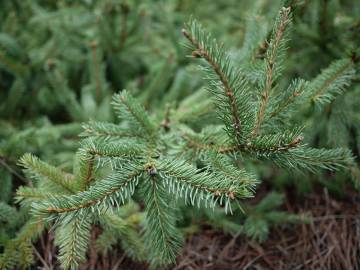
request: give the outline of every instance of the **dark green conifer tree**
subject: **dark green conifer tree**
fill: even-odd
[[[55,232],[55,245],[59,247],[58,259],[63,269],[75,269],[86,260],[89,244],[94,245],[100,253],[108,253],[117,243],[134,260],[148,263],[154,269],[163,268],[175,263],[184,239],[182,232],[186,217],[197,210],[212,225],[231,233],[242,233],[261,242],[267,238],[270,226],[287,223],[305,222],[304,218],[278,210],[284,196],[274,191],[254,206],[247,205],[243,200],[253,197],[264,168],[280,167],[283,173],[321,175],[325,171],[349,171],[356,175],[357,169],[352,152],[354,142],[327,144],[323,132],[316,124],[319,119],[325,123],[343,123],[332,118],[336,102],[343,102],[352,81],[356,80],[358,66],[357,51],[352,54],[340,53],[308,71],[305,65],[314,55],[289,42],[291,36],[296,43],[301,35],[302,19],[307,20],[295,6],[295,34],[291,35],[292,11],[290,7],[280,8],[272,28],[270,22],[281,2],[245,1],[247,18],[240,23],[246,31],[239,31],[242,41],[242,49],[224,49],[238,41],[233,32],[233,21],[238,19],[233,7],[240,5],[235,0],[225,4],[202,0],[212,10],[221,7],[228,11],[232,20],[224,20],[223,15],[215,16],[212,25],[206,18],[208,13],[197,9],[191,1],[177,1],[163,5],[135,0],[122,3],[113,0],[89,1],[76,5],[63,1],[56,3],[25,0],[6,4],[9,14],[0,11],[0,17],[4,22],[0,36],[0,86],[10,90],[0,94],[6,100],[0,107],[3,119],[0,123],[0,177],[4,183],[0,191],[7,195],[0,203],[0,242],[0,269],[26,268],[34,263],[33,244],[46,231]],[[179,24],[190,11],[227,44],[220,43],[195,20],[191,20],[180,33]],[[353,95],[349,130],[353,132],[357,117]],[[289,44],[301,53],[303,60],[287,57]],[[20,209],[16,209],[8,195],[15,188]],[[101,231],[94,243],[90,236],[94,229]],[[16,160],[21,156],[19,164],[24,170],[24,177],[16,165]],[[327,46],[329,37],[319,43]],[[325,19],[324,27],[330,27],[329,21]],[[200,64],[200,73],[195,67],[194,63]],[[127,88],[114,95],[115,90]],[[36,33],[32,42],[26,42]]]

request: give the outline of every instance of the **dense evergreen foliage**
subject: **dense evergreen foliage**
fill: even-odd
[[[42,234],[53,233],[58,250],[57,259],[62,269],[76,269],[87,259],[89,247],[95,247],[98,253],[111,253],[114,246],[120,246],[131,259],[146,263],[153,269],[165,268],[174,264],[189,230],[200,220],[229,234],[241,234],[260,242],[266,240],[272,226],[306,222],[311,218],[290,214],[280,209],[283,202],[282,191],[289,187],[299,194],[311,192],[313,183],[320,183],[336,194],[342,195],[345,185],[360,190],[360,172],[358,166],[360,143],[359,79],[360,39],[359,5],[350,1],[218,1],[118,1],[114,0],[90,1],[64,1],[16,0],[4,2],[0,15],[0,136],[0,269],[28,268],[36,263],[36,246]],[[257,189],[264,182],[274,189],[256,204],[249,204]],[[95,229],[98,233],[96,239],[91,236]]]

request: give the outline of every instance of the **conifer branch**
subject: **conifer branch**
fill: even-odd
[[[100,141],[94,140],[90,138],[83,141],[80,149],[80,153],[83,153],[83,157],[90,155],[90,160],[94,156],[99,158],[106,157],[133,157],[142,154],[143,150],[141,149],[141,145],[137,145],[128,143],[117,142],[112,142],[108,144],[105,144]]]
[[[319,169],[332,170],[332,171],[348,167],[353,161],[353,156],[351,151],[342,148],[332,149],[318,149],[306,147],[300,147],[289,150],[289,151],[281,154],[275,153],[264,158],[270,158],[276,163],[280,166],[286,168],[291,168],[296,169],[300,171],[304,169],[315,173]]]
[[[51,86],[55,89],[54,92],[60,102],[65,108],[74,120],[81,121],[87,117],[84,116],[84,112],[77,100],[74,92],[69,87],[68,82],[61,71],[56,67],[54,67],[55,64],[52,59],[49,59],[48,64],[48,68],[47,77]]]
[[[34,188],[25,186],[21,186],[17,189],[16,194],[16,201],[19,202],[26,202],[26,205],[30,205],[32,202],[36,201],[45,200],[50,198],[54,196],[52,193],[41,190],[38,188]]]
[[[182,133],[182,138],[186,143],[186,148],[183,150],[185,151],[188,149],[196,149],[198,153],[200,153],[204,151],[209,152],[214,152],[224,154],[233,152],[237,150],[239,146],[238,145],[224,144],[220,144],[220,145],[213,142],[206,142],[206,140],[202,138],[198,138],[186,133]]]
[[[104,214],[104,219],[103,221],[105,229],[101,236],[104,238],[103,240],[98,238],[97,240],[98,248],[101,243],[102,248],[109,247],[109,243],[116,241],[121,240],[122,248],[133,258],[138,261],[143,261],[145,258],[145,250],[144,245],[141,240],[142,240],[139,234],[135,229],[135,223],[130,220],[130,217],[126,218],[121,217],[117,212],[111,214],[109,211]]]
[[[335,170],[348,167],[353,161],[353,156],[349,150],[340,148],[338,149],[320,149],[308,148],[301,144],[303,140],[301,133],[301,129],[299,128],[292,131],[287,131],[283,133],[259,136],[247,144],[243,145],[227,146],[218,146],[211,144],[202,144],[198,142],[195,144],[188,145],[188,147],[198,148],[200,151],[204,151],[208,153],[231,154],[244,154],[246,153],[261,159],[264,158],[272,161],[281,167],[299,169],[297,170],[305,169],[314,172],[319,169]]]
[[[94,178],[93,173],[95,169],[95,155],[90,154],[81,149],[76,152],[76,156],[74,170],[75,178],[77,181],[77,190],[82,190],[86,189],[89,184],[91,183]]]
[[[300,146],[304,138],[301,134],[303,128],[295,128],[292,130],[287,130],[277,133],[273,134],[259,135],[255,138],[249,143],[247,145],[243,146],[244,152],[249,152],[255,155],[266,155],[269,153],[281,153],[290,151],[291,149],[295,149]]]
[[[17,212],[16,208],[9,205],[1,201],[0,202],[0,221],[2,224],[7,223],[12,224],[10,225],[15,225],[18,213]]]
[[[235,173],[229,173],[234,167],[228,164],[226,169],[214,171],[210,170],[204,172],[197,169],[189,164],[176,159],[171,160],[164,160],[160,162],[157,167],[159,174],[164,180],[170,192],[174,194],[177,197],[184,198],[186,202],[199,207],[201,203],[205,203],[205,206],[209,205],[210,207],[214,208],[217,202],[225,206],[226,211],[231,211],[231,205],[230,201],[236,198],[243,198],[252,196],[254,185],[256,181],[252,175],[240,170]]]
[[[118,115],[120,119],[124,120],[129,121],[130,129],[131,133],[138,134],[139,132],[143,132],[147,139],[153,141],[156,134],[156,130],[154,126],[150,121],[146,112],[142,106],[124,89],[120,94],[115,94],[113,100],[114,108]]]
[[[100,164],[104,165],[108,162],[114,168],[120,165],[126,158],[130,158],[135,157],[143,152],[139,145],[127,143],[113,142],[108,144],[104,144],[103,141],[90,138],[83,140],[81,146],[77,154],[78,158],[78,166],[76,176],[78,183],[77,183],[82,189],[86,188],[93,179],[93,172]]]
[[[0,258],[0,269],[9,270],[15,269],[20,260],[25,268],[30,266],[33,261],[32,254],[31,242],[42,233],[45,228],[45,224],[42,220],[31,218],[22,227],[14,239],[12,239],[5,245],[4,252]],[[30,249],[30,254],[28,253]]]
[[[295,79],[289,86],[287,90],[282,93],[278,95],[276,103],[273,107],[272,112],[271,110],[269,118],[274,118],[278,116],[283,112],[285,112],[289,114],[291,113],[291,108],[295,105],[301,102],[301,101],[304,102],[304,98],[306,95],[305,91],[306,91],[309,85],[310,84],[306,81],[301,79]]]
[[[182,29],[183,34],[188,40],[194,50],[192,56],[197,57],[204,58],[211,68],[204,71],[209,72],[208,78],[212,87],[211,92],[216,96],[216,105],[221,112],[220,116],[224,122],[230,136],[237,142],[244,141],[248,129],[252,122],[250,99],[247,83],[240,71],[233,68],[230,62],[230,58],[209,34],[205,33],[195,20],[189,23],[189,31]]]
[[[68,193],[72,193],[74,187],[72,186],[74,185],[72,176],[61,171],[57,168],[46,163],[42,161],[38,158],[30,154],[25,154],[20,160],[20,165],[24,167],[27,172],[35,178],[43,178],[50,181],[58,186]]]
[[[253,160],[266,165],[269,161],[286,169],[313,172],[318,169],[335,170],[348,167],[353,175],[359,174],[351,152],[344,149],[318,149],[307,147],[300,127],[293,127],[293,121],[284,121],[288,117],[309,121],[310,111],[305,114],[293,114],[309,101],[321,106],[332,101],[348,87],[355,74],[355,66],[347,59],[334,62],[310,83],[300,79],[293,80],[286,89],[279,89],[278,83],[284,64],[287,40],[287,30],[291,20],[290,8],[281,8],[268,42],[263,43],[259,57],[251,58],[268,31],[267,23],[263,28],[263,19],[251,24],[245,36],[243,49],[238,56],[234,50],[230,54],[193,19],[182,32],[195,59],[199,57],[209,91],[200,85],[196,74],[189,75],[189,68],[166,49],[158,52],[169,57],[156,64],[153,56],[143,59],[138,53],[128,59],[129,53],[121,54],[120,64],[129,63],[132,67],[121,74],[131,78],[115,78],[114,73],[119,67],[115,58],[101,64],[101,54],[108,56],[123,49],[144,52],[144,48],[135,46],[142,34],[136,37],[128,26],[129,5],[109,3],[111,5],[100,5],[98,11],[111,15],[110,21],[102,19],[98,29],[89,29],[88,33],[100,34],[100,43],[92,42],[87,54],[89,69],[81,70],[83,47],[73,49],[69,55],[79,57],[74,68],[67,63],[68,57],[58,52],[48,61],[47,80],[34,81],[35,86],[46,83],[41,91],[50,96],[49,83],[58,96],[50,98],[54,104],[46,104],[40,96],[42,103],[34,112],[49,109],[53,121],[53,108],[63,105],[73,119],[85,120],[93,110],[100,113],[92,115],[97,119],[112,119],[105,102],[108,96],[99,104],[102,92],[107,88],[107,79],[114,86],[131,83],[136,99],[126,90],[114,95],[112,104],[120,120],[119,124],[94,121],[85,124],[80,148],[76,152],[73,176],[30,155],[24,156],[21,161],[27,173],[37,180],[32,187],[20,187],[17,191],[17,201],[27,208],[31,207],[32,220],[38,227],[27,228],[17,236],[10,249],[6,248],[5,256],[0,256],[0,267],[16,268],[16,264],[6,262],[6,258],[20,258],[27,263],[31,261],[31,240],[39,235],[48,223],[56,229],[56,243],[60,248],[59,261],[64,268],[76,269],[85,258],[88,245],[96,240],[96,250],[92,248],[90,256],[96,251],[105,252],[120,242],[125,253],[135,260],[145,260],[154,269],[165,268],[176,261],[183,239],[176,220],[188,206],[204,207],[205,216],[218,226],[261,239],[268,233],[271,222],[284,222],[287,217],[283,212],[273,211],[282,201],[281,195],[271,194],[264,199],[241,226],[224,217],[241,199],[253,197],[259,181],[255,175],[240,167],[258,168]],[[22,151],[23,138],[35,137],[38,148],[46,145],[46,151],[41,153],[46,156],[59,149],[57,145],[49,150],[43,137],[65,133],[70,136],[79,133],[73,127],[44,129],[17,134],[10,142],[0,143],[0,150],[8,155],[14,146]],[[13,222],[6,216],[20,214],[15,208],[0,202],[0,224]],[[41,63],[57,43],[52,40],[46,53],[32,52],[30,58]],[[64,166],[72,164],[67,152],[54,155],[55,160],[65,161]],[[13,84],[14,88],[23,88],[27,80],[17,78]],[[116,40],[110,39],[114,25],[118,31]],[[165,31],[173,30],[172,22],[167,20]],[[80,77],[91,82],[85,85],[75,80]],[[12,175],[0,170],[10,184]],[[77,141],[70,142],[71,151],[78,147]],[[42,17],[63,17],[56,12]],[[87,23],[87,19],[78,21],[80,28]],[[66,34],[55,24],[56,33]],[[170,34],[177,48],[176,35]],[[16,100],[17,89],[9,100]],[[117,18],[119,6],[123,16]],[[214,118],[214,107],[220,120]],[[3,128],[5,136],[12,133]],[[235,65],[240,58],[241,68]],[[152,45],[155,35],[150,35]],[[133,67],[139,58],[141,63]],[[12,76],[4,76],[12,82]],[[55,120],[67,121],[66,117]],[[193,89],[197,91],[186,97]],[[159,45],[164,45],[162,36]],[[340,122],[337,117],[332,123]],[[259,15],[256,7],[254,15]],[[99,230],[100,236],[95,239]],[[101,72],[106,70],[107,76]]]
[[[150,253],[150,265],[154,268],[162,267],[174,263],[181,246],[182,239],[180,233],[176,227],[176,219],[173,206],[174,201],[171,201],[165,189],[164,185],[156,175],[154,175],[149,177],[146,181],[142,183],[142,191],[145,203],[146,211],[146,224],[148,228],[145,232],[145,244]]]
[[[78,152],[80,159],[79,163],[80,169],[80,175],[76,175],[82,180],[81,182],[86,186],[89,181],[91,180],[93,171],[95,166],[97,167],[101,164],[103,166],[108,163],[114,168],[121,167],[122,162],[127,161],[125,160],[138,157],[145,152],[142,148],[142,144],[138,143],[137,144],[129,142],[112,142],[108,144],[104,144],[103,141],[94,140],[90,138],[83,141],[81,147]]]
[[[355,74],[353,63],[348,59],[343,59],[334,62],[327,68],[322,71],[311,83],[309,87],[310,88],[309,97],[310,95],[310,100],[320,106],[322,106],[327,103],[333,100],[335,96],[341,93],[350,85],[351,81]]]
[[[233,181],[233,185],[238,185],[242,190],[239,194],[242,198],[246,198],[253,197],[255,190],[256,186],[259,182],[253,174],[249,173],[244,170],[234,166],[228,157],[223,155],[219,155],[216,153],[212,153],[206,161],[208,164],[208,170],[211,170],[212,174],[219,175],[217,178],[228,179],[229,181]]]
[[[41,215],[57,214],[76,211],[83,209],[89,209],[98,210],[101,208],[105,208],[116,205],[118,206],[125,203],[128,198],[132,195],[142,173],[142,169],[134,167],[134,169],[130,166],[120,173],[115,173],[102,180],[98,181],[87,190],[85,191],[79,192],[73,195],[65,195],[52,198],[46,201],[35,203],[33,206],[34,213]]]
[[[84,131],[80,134],[80,136],[85,137],[104,138],[106,140],[113,138],[119,139],[124,138],[132,137],[136,136],[137,137],[141,137],[142,134],[134,134],[130,132],[125,128],[115,124],[111,123],[102,122],[94,121],[90,121],[90,122],[83,125],[83,127]]]
[[[61,264],[64,269],[69,269],[74,270],[78,268],[79,263],[84,261],[90,237],[90,233],[91,225],[89,217],[82,215],[77,215],[72,217],[67,220],[63,220],[61,224],[56,231],[55,243],[59,246],[60,250],[59,253],[59,257]]]
[[[272,35],[266,55],[265,60],[265,72],[264,77],[260,85],[262,88],[260,105],[258,111],[257,118],[255,126],[253,133],[254,138],[258,133],[265,116],[265,112],[271,93],[273,86],[274,81],[276,80],[279,67],[281,67],[281,62],[279,56],[285,48],[285,42],[284,37],[286,33],[286,30],[290,22],[290,7],[286,8],[282,8],[276,21]]]
[[[225,94],[228,98],[228,101],[231,108],[233,122],[234,128],[237,134],[241,135],[241,125],[240,120],[237,114],[238,109],[237,108],[237,103],[235,99],[234,92],[230,85],[229,79],[227,77],[223,72],[219,64],[216,59],[211,56],[209,51],[204,48],[199,42],[199,41],[194,39],[194,37],[189,34],[184,28],[182,32],[184,35],[191,43],[196,49],[192,55],[197,56],[204,58],[211,66],[215,72],[218,76],[224,87]]]
[[[302,128],[298,128],[291,131],[289,130],[276,134],[262,135],[255,138],[245,144],[234,145],[228,144],[223,144],[219,145],[215,144],[204,143],[200,140],[190,136],[187,134],[183,134],[182,138],[187,141],[187,147],[192,148],[198,149],[199,151],[203,151],[214,152],[222,154],[242,152],[243,153],[248,153],[261,154],[279,152],[285,152],[291,149],[299,146],[303,140],[303,136],[301,134]]]

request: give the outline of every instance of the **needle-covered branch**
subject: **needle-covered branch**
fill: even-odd
[[[80,134],[80,136],[85,137],[102,138],[106,140],[115,138],[120,139],[126,138],[126,139],[130,138],[134,136],[134,134],[130,132],[127,128],[123,127],[120,126],[116,124],[96,121],[90,121],[90,122],[83,125],[83,127],[84,131]],[[142,134],[138,134],[139,137]]]
[[[129,131],[136,136],[136,134],[142,133],[147,139],[153,141],[157,135],[156,128],[150,120],[145,110],[136,99],[133,98],[131,94],[128,91],[124,90],[119,94],[115,94],[113,98],[113,104],[114,108],[119,118],[127,122],[129,126]]]
[[[55,232],[55,244],[59,246],[59,259],[63,268],[66,269],[76,270],[81,262],[84,262],[86,258],[86,254],[89,242],[90,236],[91,225],[89,217],[83,214],[77,214],[79,215],[72,216],[62,220],[58,226]]]
[[[286,40],[287,29],[291,21],[290,16],[290,8],[282,8],[276,20],[266,54],[265,60],[265,66],[264,73],[260,82],[260,103],[257,114],[257,118],[254,130],[253,131],[253,137],[255,137],[258,133],[263,121],[264,121],[265,113],[274,85],[274,83],[279,76],[281,72],[282,66],[282,61],[285,53],[286,47]]]
[[[190,43],[189,47],[193,50],[192,56],[202,58],[207,62],[208,66],[203,68],[206,75],[206,79],[209,80],[209,91],[214,95],[214,102],[219,112],[219,117],[223,120],[225,127],[230,137],[237,143],[244,142],[248,136],[253,124],[254,118],[254,113],[251,101],[251,95],[248,84],[243,74],[231,64],[230,57],[211,35],[206,33],[198,23],[194,20],[187,24],[187,29],[183,29],[183,33]]]
[[[132,195],[143,171],[140,167],[132,166],[128,165],[126,168],[123,168],[122,173],[115,173],[110,175],[104,179],[98,181],[86,191],[79,192],[73,195],[65,195],[51,198],[50,200],[34,203],[33,208],[34,214],[47,217],[52,214],[57,214],[80,211],[89,213],[91,211],[99,211],[102,209],[114,206],[118,206],[124,204]],[[56,219],[56,216],[51,217]]]
[[[172,159],[160,161],[157,168],[161,177],[165,182],[169,190],[169,192],[180,198],[184,198],[186,203],[200,207],[200,205],[210,206],[210,207],[214,208],[217,202],[225,206],[226,211],[231,211],[231,200],[238,198],[252,197],[254,186],[258,181],[252,175],[239,170],[229,164],[222,164],[228,168],[226,169],[212,168],[215,172],[199,170],[192,166],[180,160]],[[229,173],[232,170],[237,172]]]
[[[155,175],[150,176],[142,183],[141,187],[146,209],[146,223],[147,229],[145,232],[145,244],[150,253],[149,259],[151,267],[156,268],[162,267],[174,263],[177,255],[180,250],[182,242],[181,234],[176,226],[175,203],[166,191],[166,187],[163,182]]]
[[[311,83],[309,87],[309,94],[311,101],[320,107],[323,107],[324,105],[333,101],[336,96],[344,92],[346,88],[350,85],[351,81],[354,77],[355,73],[354,67],[352,61],[349,59],[343,59],[332,63],[332,64],[321,72]]]
[[[111,86],[119,87],[128,86],[132,94],[125,90],[113,96],[113,106],[119,123],[100,122],[111,121],[113,117],[105,103],[110,96],[101,97],[98,103],[90,96],[80,98],[86,106],[73,106],[70,115],[83,108],[79,119],[92,118],[99,120],[84,124],[80,143],[74,138],[74,132],[68,134],[73,142],[72,152],[53,160],[59,167],[52,166],[29,154],[20,159],[26,174],[36,180],[31,182],[32,186],[20,187],[17,192],[17,200],[29,210],[33,218],[54,227],[61,266],[73,270],[85,259],[89,243],[105,255],[115,244],[121,244],[123,251],[134,260],[145,261],[154,269],[165,268],[175,262],[183,241],[182,231],[179,227],[187,218],[192,206],[198,207],[197,212],[208,221],[236,233],[240,230],[251,236],[267,235],[274,220],[285,221],[283,213],[276,210],[282,198],[271,196],[259,204],[258,211],[240,213],[234,206],[240,207],[240,200],[253,197],[264,165],[272,163],[293,172],[297,171],[317,173],[317,169],[334,170],[350,167],[353,175],[358,173],[352,153],[343,148],[327,149],[310,147],[312,141],[306,134],[307,123],[314,122],[311,104],[325,105],[331,102],[344,91],[354,77],[354,63],[349,60],[340,60],[332,64],[312,81],[281,78],[287,46],[287,33],[291,19],[290,8],[281,8],[268,41],[258,45],[268,31],[268,27],[262,27],[263,18],[255,23],[252,28],[262,30],[252,38],[249,30],[244,38],[243,52],[238,55],[234,47],[230,54],[195,21],[191,20],[182,32],[194,57],[200,60],[205,79],[205,83],[191,65],[184,67],[179,55],[169,57],[159,65],[150,60],[149,70],[141,70],[141,77],[131,68],[119,74],[132,74],[131,81],[123,81],[122,77]],[[103,50],[101,41],[95,50],[114,66],[124,67],[123,58]],[[96,92],[98,77],[91,77],[92,85],[82,88],[81,92]],[[272,167],[266,171],[269,178],[278,176],[283,171]],[[247,215],[245,225],[237,223],[239,215]],[[126,31],[129,36],[129,49],[136,40],[130,37],[132,31]],[[166,45],[164,51],[150,50],[162,55],[167,53]],[[5,207],[1,219],[12,209]],[[113,69],[106,77],[116,77]],[[11,145],[17,144],[23,136],[15,141],[11,141]],[[105,94],[106,83],[99,94]],[[335,112],[330,107],[327,116]],[[48,156],[48,152],[40,153],[42,157]],[[233,214],[232,218],[225,217],[227,213]],[[70,98],[78,98],[72,92]],[[266,224],[260,224],[263,216]],[[67,97],[60,104],[66,104]],[[114,63],[121,59],[119,66]]]
[[[74,180],[72,176],[47,163],[42,161],[37,157],[30,154],[25,154],[20,160],[20,165],[25,168],[25,172],[29,174],[30,177],[37,180],[40,178],[45,180],[49,183],[56,186],[60,188],[64,191],[68,193],[72,193],[74,186]]]

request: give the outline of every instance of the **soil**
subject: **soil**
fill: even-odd
[[[200,269],[213,270],[241,269],[246,270],[263,270],[268,269],[281,270],[322,269],[341,270],[360,269],[360,215],[359,194],[351,193],[341,200],[332,198],[325,191],[321,194],[314,194],[307,196],[301,201],[297,202],[291,212],[298,213],[308,213],[313,217],[311,223],[273,228],[267,241],[261,244],[255,243],[244,237],[236,235],[232,237],[224,235],[219,232],[208,231],[189,239],[174,270],[196,270]]]

